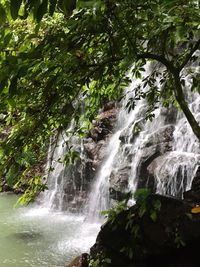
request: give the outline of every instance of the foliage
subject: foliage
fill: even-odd
[[[196,136],[200,139],[200,129],[198,123],[191,112],[185,99],[183,78],[189,74],[193,83],[191,90],[199,92],[199,76],[191,65],[199,63],[200,30],[199,25],[200,14],[198,1],[170,0],[122,0],[89,0],[33,0],[2,0],[0,4],[0,112],[3,116],[2,125],[9,133],[7,138],[1,141],[0,162],[0,175],[15,184],[19,179],[20,173],[34,163],[25,163],[23,158],[26,153],[32,155],[36,154],[38,163],[42,160],[49,137],[57,130],[66,129],[73,117],[76,124],[76,132],[81,134],[89,128],[92,120],[106,101],[122,99],[123,91],[130,83],[130,70],[132,66],[132,75],[138,79],[142,79],[143,86],[135,88],[135,97],[129,101],[127,108],[133,109],[136,101],[144,97],[148,104],[147,116],[152,120],[154,110],[160,102],[165,106],[178,103],[186,116]],[[156,62],[150,74],[142,76],[147,60]],[[157,81],[158,77],[162,84],[162,89],[158,88]]]
[[[117,217],[121,212],[129,209],[128,203],[128,199],[125,200],[117,203],[117,204],[114,208],[104,211],[101,212],[101,214],[105,216],[107,219],[107,221],[111,222],[112,225],[113,223],[113,230],[115,230],[117,226],[115,223],[116,223],[116,219]]]
[[[138,214],[140,218],[144,216],[145,213],[148,213],[153,221],[156,221],[157,217],[157,213],[158,213],[161,207],[161,202],[157,199],[151,201],[151,206],[148,205],[148,198],[150,194],[150,190],[145,188],[140,188],[142,189],[138,189],[134,194],[134,197],[136,201],[136,203],[138,207]]]
[[[103,254],[104,253],[100,253],[96,256],[98,257],[95,259],[91,257],[89,259],[89,267],[106,267],[110,265],[111,264],[111,260],[110,258],[106,258]]]
[[[104,213],[108,217],[107,223],[111,225],[112,232],[113,231],[119,230],[120,226],[122,222],[121,218],[123,218],[123,223],[125,223],[124,229],[130,234],[130,241],[127,240],[127,244],[120,249],[120,252],[125,254],[129,259],[132,259],[137,250],[137,249],[141,248],[140,244],[144,241],[142,240],[143,232],[141,228],[141,223],[143,218],[150,219],[154,222],[156,221],[159,212],[161,208],[161,203],[159,199],[155,199],[151,197],[149,189],[142,188],[137,190],[134,194],[134,198],[136,203],[132,208],[127,204],[129,203],[128,198],[124,201],[120,202],[117,206],[110,210]],[[176,242],[178,242],[178,233],[175,237]],[[130,195],[129,193],[129,197],[133,197]]]
[[[19,204],[24,205],[29,203],[33,201],[38,194],[38,192],[44,191],[47,187],[43,178],[40,174],[36,174],[31,177],[32,178],[28,177],[28,179],[24,179],[23,175],[20,180],[15,184],[14,188],[20,187],[21,188],[25,187],[24,193],[18,200],[16,204],[16,205]]]
[[[150,190],[145,188],[143,188],[136,190],[136,191],[132,197],[131,194],[127,194],[127,199],[118,203],[115,207],[107,211],[104,211],[101,213],[107,217],[107,221],[111,223],[113,226],[113,230],[115,230],[118,223],[118,220],[116,219],[121,212],[127,211],[127,218],[126,229],[132,229],[131,232],[136,236],[139,229],[137,224],[135,224],[137,220],[137,218],[141,218],[145,215],[149,216],[152,220],[152,221],[156,221],[158,212],[160,211],[161,207],[161,202],[157,199],[151,199],[151,201],[149,201],[150,193],[151,195]],[[130,208],[129,201],[133,196],[136,203],[134,207],[134,211]]]
[[[186,245],[184,241],[179,232],[178,228],[176,228],[175,231],[175,236],[174,241],[177,248],[184,247]]]

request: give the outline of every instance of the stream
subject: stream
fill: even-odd
[[[53,212],[46,209],[35,206],[21,207],[14,207],[17,200],[17,195],[2,193],[0,196],[0,267],[46,267],[63,267],[75,257],[80,254],[88,251],[91,246],[95,243],[96,236],[100,228],[100,224],[90,223],[85,222],[85,217],[82,215],[71,214],[62,212]]]

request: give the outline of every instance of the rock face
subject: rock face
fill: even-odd
[[[110,197],[115,200],[123,200],[126,192],[126,190],[128,186],[129,177],[130,171],[130,166],[125,166],[124,168],[120,169],[116,172],[113,171],[111,174],[110,179],[111,183],[110,184]]]
[[[154,193],[156,190],[156,182],[155,174],[152,162],[159,157],[169,152],[172,148],[173,133],[174,129],[174,125],[169,124],[162,127],[155,131],[147,137],[146,141],[142,143],[142,147],[138,148],[141,150],[134,150],[134,142],[134,138],[129,136],[129,142],[133,142],[125,144],[127,142],[128,136],[127,129],[123,131],[120,137],[122,144],[123,155],[124,159],[119,158],[116,162],[116,167],[112,172],[110,178],[110,184],[111,198],[121,200],[125,192],[127,192],[129,180],[132,175],[131,171],[131,167],[134,163],[134,161],[138,161],[137,164],[136,176],[138,177],[137,188],[149,187]],[[134,132],[133,134],[135,138],[136,137]],[[117,165],[122,164],[119,166]]]
[[[200,241],[200,213],[196,214],[191,213],[192,206],[188,202],[173,198],[166,197],[159,195],[150,195],[146,202],[146,210],[143,214],[141,213],[142,206],[138,203],[134,206],[117,214],[115,219],[108,221],[102,228],[98,236],[95,244],[91,249],[91,256],[95,259],[101,255],[105,258],[110,259],[110,264],[106,265],[112,267],[154,267],[158,266],[173,267],[195,267],[199,266],[198,251],[198,245]],[[160,210],[157,209],[155,218],[153,215],[155,208],[160,203]]]
[[[62,134],[57,136],[57,141],[53,149],[54,153],[52,157],[52,168],[53,170],[48,177],[48,186],[49,190],[47,193],[47,197],[52,203],[51,208],[55,209],[75,211],[80,210],[84,208],[90,188],[92,182],[97,172],[99,166],[105,156],[109,137],[112,133],[116,120],[117,108],[114,103],[107,103],[104,110],[100,113],[98,121],[93,121],[93,127],[86,138],[81,139],[75,136],[63,137]],[[70,161],[72,157],[73,161],[72,164],[68,164],[66,167],[62,162]],[[68,160],[68,153],[72,153]]]
[[[151,172],[149,171],[149,167],[155,159],[156,159],[161,155],[163,155],[170,151],[172,146],[173,133],[174,129],[174,125],[167,125],[163,127],[162,127],[156,131],[149,135],[146,141],[143,145],[142,151],[142,155],[140,157],[140,161],[138,165],[137,176],[141,178],[139,179],[138,180],[138,188],[146,187],[151,188],[152,192],[156,191],[155,175],[153,167],[151,168]]]
[[[110,105],[105,106],[103,112],[100,113],[99,118],[98,120],[94,121],[93,122],[93,128],[90,130],[89,135],[95,142],[97,142],[101,140],[105,140],[105,139],[108,135],[112,133],[116,120],[117,109],[115,103],[110,103]]]

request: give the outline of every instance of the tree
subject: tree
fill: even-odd
[[[35,147],[44,146],[49,137],[55,129],[65,129],[73,116],[77,124],[77,133],[82,133],[97,113],[105,100],[120,99],[123,95],[123,90],[129,83],[128,74],[134,63],[133,74],[138,78],[142,78],[141,73],[147,60],[158,62],[153,73],[143,81],[150,86],[148,92],[136,90],[135,98],[146,97],[149,102],[149,108],[150,112],[159,100],[166,105],[170,104],[172,100],[177,102],[184,113],[195,135],[200,141],[200,126],[190,110],[186,101],[184,91],[184,76],[190,75],[193,80],[192,90],[199,91],[199,74],[194,72],[191,66],[199,63],[200,30],[199,25],[200,14],[198,1],[170,0],[118,0],[80,1],[70,0],[56,1],[48,0],[4,1],[0,4],[0,11],[2,22],[0,29],[1,50],[0,55],[0,113],[6,114],[3,122],[12,127],[10,134],[3,142],[1,165],[2,172],[6,175],[24,153],[38,153]],[[155,82],[157,76],[162,76],[163,90],[158,89]],[[7,13],[8,7],[14,23]],[[30,22],[32,16],[35,22]],[[134,106],[134,99],[130,106]],[[19,21],[19,17],[25,21]]]

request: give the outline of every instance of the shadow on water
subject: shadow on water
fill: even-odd
[[[32,241],[40,240],[44,237],[43,236],[41,233],[37,232],[33,232],[23,231],[25,232],[20,232],[11,234],[7,237],[10,238],[10,237],[15,239],[25,241],[23,242]]]

